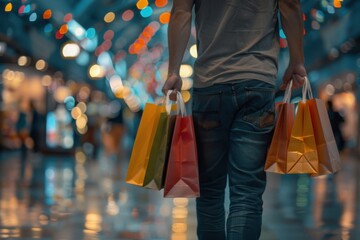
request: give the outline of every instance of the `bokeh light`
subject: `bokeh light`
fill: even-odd
[[[52,10],[48,9],[44,11],[43,15],[43,19],[50,19],[52,16]]]
[[[180,68],[180,76],[183,78],[188,78],[192,76],[193,72],[193,67],[191,65],[183,64],[182,64]]]
[[[60,34],[65,35],[68,31],[68,25],[66,24],[64,24],[60,27],[59,32]]]
[[[29,16],[29,21],[31,22],[35,22],[37,19],[37,15],[35,12],[33,13]]]
[[[65,98],[64,102],[66,109],[70,111],[74,108],[75,104],[75,100],[73,96],[69,96]]]
[[[37,70],[43,71],[46,70],[47,66],[46,62],[42,59],[41,59],[37,61],[35,66]]]
[[[45,33],[51,33],[53,30],[53,26],[49,23],[45,25],[44,30]]]
[[[13,8],[13,6],[11,2],[7,3],[7,5],[5,7],[5,12],[11,12]]]
[[[165,12],[161,14],[159,18],[160,23],[164,24],[168,24],[170,20],[170,16],[171,16],[169,12]]]
[[[126,10],[122,15],[122,19],[125,21],[129,21],[133,19],[134,15],[134,12],[131,10]]]
[[[20,56],[18,59],[18,65],[21,66],[25,66],[29,65],[30,61],[30,59],[28,57],[24,56]]]
[[[78,56],[79,56],[80,52],[80,48],[78,44],[71,42],[67,42],[69,43],[65,43],[62,48],[62,56],[65,58],[74,58]]]
[[[104,77],[105,73],[105,69],[101,66],[97,64],[95,64],[91,66],[89,70],[89,76],[93,79],[98,79]]]
[[[156,7],[160,8],[164,7],[168,4],[168,0],[156,0],[155,3]]]
[[[80,118],[80,117],[82,114],[81,110],[79,109],[81,108],[75,107],[71,110],[71,114],[72,118],[76,120],[76,119]]]
[[[69,13],[65,15],[63,20],[65,21],[63,22],[70,22],[73,18],[72,14],[70,13]]]
[[[149,6],[145,8],[140,11],[140,15],[145,18],[150,17],[152,15],[153,11],[151,7]]]
[[[96,30],[93,28],[89,28],[86,32],[86,37],[90,39],[94,38],[96,35]]]
[[[104,20],[106,23],[110,23],[114,21],[115,17],[115,16],[114,12],[109,12],[104,16]]]
[[[149,3],[148,2],[147,0],[140,0],[136,3],[136,7],[140,10],[141,10],[147,7]]]
[[[197,48],[196,44],[195,44],[191,46],[190,49],[190,54],[193,58],[197,58],[198,56],[197,52]]]

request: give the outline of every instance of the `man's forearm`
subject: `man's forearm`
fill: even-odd
[[[174,5],[172,9],[171,16],[168,29],[168,34],[169,56],[169,64],[168,73],[169,75],[174,73],[179,74],[180,67],[183,57],[190,35],[191,30],[192,4],[190,6],[190,3],[184,6],[184,2],[190,2],[187,0],[179,0],[183,3],[176,5],[176,1],[174,1]]]
[[[303,23],[301,5],[299,0],[279,0],[279,6],[281,17],[281,23],[284,31],[286,35],[289,48],[290,56],[290,62],[296,64],[304,64],[303,41]]]

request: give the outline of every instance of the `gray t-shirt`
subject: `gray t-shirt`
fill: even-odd
[[[264,81],[274,85],[277,73],[277,61],[279,49],[278,24],[278,13],[277,0],[195,0],[195,4],[198,58],[195,63],[194,87],[198,88],[210,86],[217,83],[235,82],[247,79],[254,79]]]

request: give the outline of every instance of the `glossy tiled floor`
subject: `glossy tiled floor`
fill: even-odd
[[[26,160],[21,160],[20,152],[0,152],[0,239],[116,239],[139,239],[154,240],[158,239],[189,240],[196,239],[195,234],[196,225],[194,199],[162,199],[162,193],[124,184],[127,161],[104,155],[101,151],[96,159],[89,158],[82,152],[78,152],[74,157],[62,156],[45,156],[28,153]],[[306,176],[288,176],[268,175],[268,187],[264,197],[264,211],[262,240],[326,240],[337,240],[360,239],[360,160],[348,155],[344,157],[343,171],[331,178],[310,178]]]

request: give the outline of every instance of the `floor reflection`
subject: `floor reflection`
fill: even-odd
[[[194,199],[163,199],[162,193],[129,185],[124,183],[127,161],[114,155],[108,155],[100,151],[95,159],[82,151],[77,151],[74,156],[44,156],[40,154],[29,153],[24,157],[21,152],[0,152],[0,239],[7,239],[119,239],[154,239],[195,240],[196,226]],[[359,173],[360,163],[357,158],[344,156],[343,170],[336,175],[325,177],[311,178],[305,175],[268,175],[269,183],[264,196],[264,215],[262,240],[312,239],[317,240],[347,240],[360,239],[359,196],[360,177]]]

